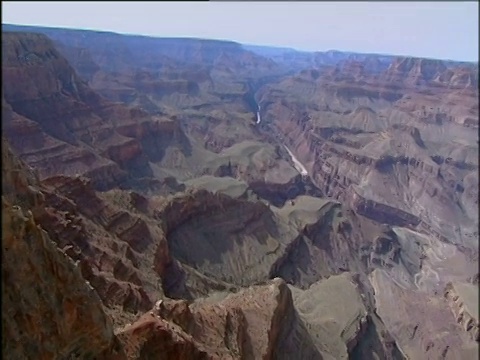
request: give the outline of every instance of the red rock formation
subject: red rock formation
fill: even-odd
[[[445,64],[440,60],[434,60],[403,57],[405,58],[398,58],[394,60],[385,74],[386,81],[399,82],[404,82],[413,85],[422,85],[431,81],[447,70]]]
[[[209,299],[199,300],[189,305],[184,301],[163,300],[158,302],[152,311],[121,331],[119,337],[127,344],[132,341],[140,344],[135,352],[142,354],[155,349],[178,353],[179,358],[200,358],[223,359],[261,358],[267,359],[288,358],[295,355],[285,345],[291,342],[287,334],[299,331],[290,291],[283,280],[275,279],[264,285],[255,286],[227,296],[220,300]],[[298,349],[298,355],[321,359],[322,355],[310,344]],[[304,344],[308,344],[308,334],[302,333]],[[191,356],[187,357],[187,352],[178,351],[182,348],[191,351]],[[138,337],[150,340],[138,341]],[[153,345],[155,338],[157,345]]]
[[[93,179],[97,188],[110,188],[131,178],[149,176],[153,173],[147,161],[158,161],[163,157],[165,148],[161,141],[173,135],[180,138],[178,126],[173,122],[162,118],[152,117],[137,109],[129,109],[121,105],[108,103],[88,88],[45,36],[37,34],[6,33],[3,44],[4,60],[2,68],[4,78],[12,85],[7,87],[2,104],[5,134],[12,142],[12,146],[30,165],[39,167],[41,179],[56,175],[86,175]]]
[[[74,263],[70,257],[61,251],[36,221],[32,213],[44,206],[43,196],[36,187],[38,182],[33,175],[28,173],[26,166],[15,159],[2,139],[2,182],[6,191],[2,197],[2,286],[4,290],[2,298],[3,354],[15,358],[24,358],[28,356],[35,356],[40,359],[52,359],[60,356],[67,357],[92,357],[100,359],[127,359],[114,335],[111,321],[104,313],[101,301],[96,292],[82,276],[78,263]]]

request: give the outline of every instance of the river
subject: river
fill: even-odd
[[[294,164],[295,169],[302,175],[308,175],[308,172],[305,167],[295,156],[290,150],[289,148],[284,145],[285,148],[291,157]]]

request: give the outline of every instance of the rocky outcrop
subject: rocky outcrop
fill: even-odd
[[[435,60],[405,57],[395,59],[385,73],[386,80],[393,82],[403,82],[414,85],[422,85],[431,81],[448,69],[441,60]]]
[[[453,88],[460,89],[469,89],[473,90],[478,89],[478,72],[474,68],[462,67],[457,68],[449,69],[438,75],[436,79],[439,83],[446,84]]]
[[[152,305],[154,299],[161,295],[155,272],[151,269],[153,254],[163,244],[162,230],[152,222],[148,220],[134,207],[130,211],[117,207],[123,202],[128,205],[128,195],[121,193],[117,195],[118,202],[111,201],[109,196],[102,197],[97,194],[89,181],[83,178],[54,177],[45,182],[45,209],[36,216],[48,232],[53,234],[55,240],[60,247],[68,249],[67,253],[80,262],[83,276],[90,282],[108,307],[120,307],[124,311],[132,313],[148,310]],[[145,258],[145,254],[151,254],[152,258]]]
[[[394,341],[376,318],[369,315],[364,303],[365,299],[365,290],[357,284],[358,276],[350,273],[342,273],[313,284],[307,289],[303,290],[291,287],[294,299],[294,303],[300,317],[304,321],[306,329],[324,358],[346,359],[358,356],[365,358],[376,357],[390,359],[401,359]],[[328,338],[323,337],[325,333],[329,334]]]
[[[114,335],[111,321],[103,311],[102,301],[92,287],[83,277],[79,266],[53,242],[45,231],[35,220],[32,211],[42,205],[43,196],[36,187],[35,179],[24,174],[26,167],[15,160],[2,141],[2,182],[7,193],[2,196],[2,288],[6,290],[3,294],[2,312],[3,334],[3,354],[13,359],[36,357],[40,359],[69,358],[126,359],[121,346]]]
[[[124,345],[126,353],[129,359],[146,359],[173,358],[183,360],[192,359],[210,359],[214,358],[204,351],[201,346],[194,340],[192,336],[184,332],[177,326],[164,320],[152,312],[150,312],[140,317],[134,324],[127,327],[118,334],[119,339]]]
[[[416,227],[420,222],[419,218],[402,210],[383,204],[374,202],[374,201],[363,198],[355,192],[352,198],[352,206],[358,214],[359,214],[383,224],[405,227]]]
[[[86,283],[79,268],[68,256],[61,252],[42,229],[37,226],[30,213],[25,214],[20,207],[4,202],[2,209],[4,229],[2,244],[2,286],[9,289],[8,293],[3,295],[2,318],[4,337],[3,352],[11,358],[21,359],[26,356],[36,356],[40,359],[51,359],[57,356],[70,357],[94,357],[100,359],[118,359],[125,358],[122,350],[114,336],[112,323],[103,311],[102,302],[90,284]]]
[[[478,284],[458,283],[449,283],[446,288],[444,294],[455,316],[456,320],[461,327],[471,335],[472,339],[478,342],[480,340],[478,312]]]
[[[380,238],[389,239],[389,234],[385,229],[367,218],[356,214],[352,209],[343,206],[336,202],[317,199],[304,196],[300,196],[285,205],[279,212],[280,216],[288,218],[299,230],[298,236],[288,245],[283,255],[276,262],[272,268],[270,277],[278,276],[297,287],[305,289],[322,279],[348,271],[363,273],[377,267],[388,268],[394,266],[397,259],[391,259],[395,255],[387,251],[379,251],[376,236]],[[399,251],[392,246],[392,252]]]
[[[157,337],[157,346],[163,343],[181,345],[193,352],[190,357],[186,357],[187,352],[177,354],[182,358],[241,359],[245,358],[258,359],[281,359],[299,355],[303,358],[322,359],[322,357],[309,338],[308,334],[299,329],[300,323],[293,304],[291,291],[282,279],[273,279],[265,284],[246,288],[235,294],[222,294],[212,295],[211,298],[200,299],[190,304],[180,300],[159,300],[149,314],[122,330],[118,337],[128,343],[133,338],[143,336]],[[146,341],[138,347],[137,353],[146,354],[155,346],[153,341]],[[165,328],[175,335],[167,341],[160,341],[161,332],[168,334]],[[293,333],[304,338],[295,338],[304,345],[299,347],[288,336]],[[172,353],[178,351],[170,348]],[[296,347],[288,349],[288,345]]]
[[[289,182],[285,184],[262,182],[250,182],[249,187],[259,196],[264,199],[265,199],[275,206],[280,207],[284,205],[286,201],[291,200],[301,195],[307,195],[316,197],[320,197],[322,195],[320,190],[313,184],[310,178],[299,174]]]

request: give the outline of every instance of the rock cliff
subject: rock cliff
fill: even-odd
[[[112,322],[103,311],[102,302],[95,290],[83,277],[78,263],[74,261],[59,248],[49,235],[34,219],[33,212],[44,205],[43,197],[34,174],[28,172],[27,167],[16,159],[2,138],[2,185],[6,192],[2,196],[2,288],[4,289],[2,306],[3,354],[13,359],[23,359],[34,354],[40,359],[73,358],[126,359],[123,349],[114,335]]]

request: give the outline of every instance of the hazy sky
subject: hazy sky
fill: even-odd
[[[2,23],[22,24],[91,29],[166,37],[196,37],[233,40],[243,43],[292,47],[297,49],[315,51],[338,50],[395,54],[458,60],[478,61],[479,23],[477,2],[333,2],[133,2],[14,2],[2,1]]]

